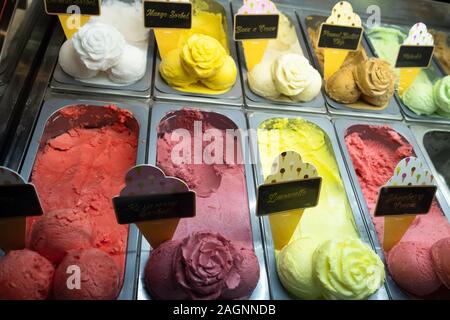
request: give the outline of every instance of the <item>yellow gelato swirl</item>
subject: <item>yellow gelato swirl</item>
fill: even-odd
[[[395,78],[396,77],[394,71],[388,62],[377,58],[371,58],[357,65],[354,71],[354,75],[358,88],[361,90],[363,99],[369,103],[378,106],[383,106],[388,103],[394,92]]]
[[[312,257],[319,243],[317,240],[310,238],[301,238],[292,242],[283,249],[279,254],[277,258],[277,269],[280,280],[284,287],[294,296],[303,299],[316,299],[321,297],[320,287],[315,282],[313,276],[313,268]]]
[[[198,80],[195,78],[190,76],[181,65],[180,52],[179,50],[171,50],[165,57],[161,62],[160,67],[160,71],[161,75],[166,81],[169,85],[177,87],[184,87],[196,82]]]
[[[204,85],[211,89],[216,90],[224,90],[234,85],[236,80],[237,72],[237,68],[235,63],[231,56],[226,56],[224,62],[223,66],[219,69],[215,75],[206,79],[201,80]]]
[[[181,52],[181,63],[187,72],[201,79],[209,78],[216,75],[218,71],[224,64],[227,53],[220,43],[215,38],[200,34],[194,34],[188,39]]]
[[[359,240],[354,238],[329,240],[317,248],[313,256],[313,260],[314,276],[317,283],[321,288],[325,298],[329,299],[352,300],[365,299],[371,295],[383,284],[385,275],[384,266],[380,258],[372,251],[370,247]]]

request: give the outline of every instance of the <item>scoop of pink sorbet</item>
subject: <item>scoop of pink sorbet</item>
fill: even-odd
[[[92,248],[84,250],[76,250],[68,253],[56,270],[54,279],[53,294],[53,299],[66,300],[109,300],[116,299],[119,291],[120,279],[120,270],[112,258],[106,253],[98,249]]]
[[[54,272],[54,267],[46,258],[31,250],[26,249],[22,250],[11,251],[5,256],[0,259],[0,300],[42,300],[47,299],[51,288]]]
[[[434,269],[439,278],[449,290],[450,288],[450,237],[446,238],[442,239],[433,244],[431,248],[431,255]]]
[[[163,243],[151,252],[150,258],[147,262],[145,269],[145,283],[146,287],[153,299],[162,300],[184,300],[188,299],[188,294],[182,290],[176,282],[174,277],[174,273],[172,267],[173,258],[176,251],[179,247],[181,241],[173,240],[175,241],[167,241]]]
[[[48,259],[57,266],[70,250],[85,249],[92,247],[92,228],[90,222],[86,217],[76,213],[69,209],[65,210],[58,210],[47,213],[33,224],[30,242],[30,248],[36,251]]]
[[[418,296],[422,296],[430,294],[438,289],[442,284],[434,270],[431,255],[430,247],[420,242],[408,241],[398,243],[389,253],[388,258],[388,267],[392,277],[396,283],[409,292]]]

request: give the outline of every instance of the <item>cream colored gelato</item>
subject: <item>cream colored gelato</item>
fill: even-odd
[[[322,84],[321,76],[311,65],[309,61],[304,57],[298,40],[295,28],[291,21],[284,15],[280,12],[280,18],[278,38],[269,41],[265,52],[262,61],[255,66],[248,74],[248,83],[251,90],[256,94],[269,99],[277,101],[291,101],[296,102],[313,100],[319,94]]]

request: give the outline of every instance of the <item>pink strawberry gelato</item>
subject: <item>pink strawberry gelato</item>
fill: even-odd
[[[384,225],[384,217],[373,217],[373,212],[377,200],[379,189],[386,184],[393,174],[397,163],[406,157],[415,155],[413,148],[407,140],[389,126],[378,126],[356,125],[349,128],[345,140],[361,188],[368,207],[369,207],[379,240],[383,243]],[[401,240],[387,255],[388,267],[394,280],[403,288],[410,293],[421,296],[427,295],[438,289],[442,284],[431,261],[430,249],[437,241],[450,236],[450,224],[436,201],[427,215],[418,215]]]

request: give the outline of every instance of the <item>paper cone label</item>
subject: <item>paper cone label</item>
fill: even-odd
[[[415,157],[408,157],[401,160],[394,170],[393,175],[386,185],[380,190],[374,214],[376,216],[385,216],[383,247],[386,251],[390,250],[393,246],[399,242],[413,221],[417,214],[427,214],[430,209],[437,189],[434,178],[422,161]]]
[[[67,39],[70,39],[84,24],[88,22],[91,16],[97,16],[101,14],[101,0],[68,1],[52,0],[44,0],[46,13],[50,15],[58,15],[59,20]]]
[[[324,76],[325,80],[332,76],[342,65],[350,51],[355,51],[358,49],[362,36],[363,30],[360,17],[355,13],[353,11],[351,4],[345,1],[339,1],[333,8],[331,14],[321,26],[319,36],[317,42],[317,46],[324,49]]]
[[[154,30],[154,32],[157,43],[158,48],[161,58],[163,58],[171,51],[177,48],[182,31],[175,29],[163,29],[159,28]]]
[[[78,14],[70,14],[72,15],[66,14],[68,15],[58,15],[59,20],[62,27],[65,35],[67,39],[71,39],[76,32],[85,24],[89,21],[90,17],[91,16],[82,16]]]
[[[144,19],[145,27],[150,28],[167,28],[190,29],[192,25],[192,4],[189,0],[183,1],[176,1],[172,0],[166,1],[156,1],[143,1],[144,11]]]
[[[177,178],[171,177],[167,177],[159,168],[148,165],[141,165],[130,169],[126,176],[126,187],[120,192],[120,196],[114,198],[113,203],[118,222],[122,224],[136,223],[138,227],[144,236],[149,242],[153,248],[158,246],[165,241],[172,239],[180,218],[194,217],[196,210],[195,204],[196,200],[195,192],[190,190],[185,182]]]
[[[250,71],[258,64],[262,61],[268,44],[269,39],[276,39],[278,35],[279,19],[279,14],[273,2],[266,0],[246,0],[244,4],[238,11],[234,18],[234,37],[235,41],[242,41],[242,43],[247,70]]]
[[[0,248],[5,251],[21,249],[25,248],[26,228],[26,217],[42,215],[43,211],[34,185],[25,183],[22,177],[17,173],[5,167],[0,167]]]
[[[288,244],[300,221],[305,208],[316,206],[319,200],[321,185],[321,178],[318,176],[316,168],[311,164],[303,162],[301,156],[297,153],[292,151],[283,152],[273,163],[272,172],[265,180],[265,184],[258,187],[257,204],[257,216],[270,214],[269,219],[271,226],[273,242],[278,251]]]
[[[425,24],[419,22],[412,26],[407,37],[401,46],[396,60],[395,67],[400,68],[399,93],[401,97],[414,81],[422,68],[426,68],[430,65],[434,50],[434,43],[433,36],[429,33]]]

